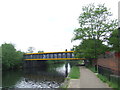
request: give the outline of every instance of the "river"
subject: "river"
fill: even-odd
[[[64,63],[60,64],[50,64],[50,65],[46,67],[38,68],[27,69],[15,71],[7,71],[3,73],[2,80],[2,84],[3,88],[59,88],[64,81],[70,71],[70,67],[71,67],[69,63],[66,64]]]

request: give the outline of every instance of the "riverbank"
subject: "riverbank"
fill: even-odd
[[[80,78],[80,70],[79,66],[73,66],[71,69],[71,70],[68,76],[70,79],[76,79]]]
[[[78,85],[74,87],[79,87],[79,85],[75,83],[80,81],[78,81],[80,77],[80,67],[78,66],[73,66],[70,71],[70,72],[64,82],[60,87],[61,88],[72,88],[73,85]]]
[[[67,88],[80,88],[80,67],[79,66],[75,66],[71,69],[71,73],[69,75],[70,78],[69,83]]]

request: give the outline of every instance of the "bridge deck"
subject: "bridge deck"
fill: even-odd
[[[35,53],[25,53],[24,56],[24,60],[84,60],[84,58],[75,58],[73,53],[75,52],[73,51],[66,51],[62,52],[49,52]]]
[[[85,60],[85,58],[51,58],[49,59],[23,59],[26,60]]]

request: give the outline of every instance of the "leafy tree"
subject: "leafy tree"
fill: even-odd
[[[38,53],[43,53],[45,51],[40,51],[39,49]]]
[[[109,40],[108,38],[109,42],[109,43],[112,47],[111,46],[112,51],[120,52],[120,42],[118,32],[117,28],[116,30],[114,30],[110,36]]]
[[[16,51],[16,56],[15,61],[16,59],[15,64],[16,68],[17,67],[21,64],[24,62],[22,62],[23,58],[23,55],[24,53],[20,51]]]
[[[16,53],[15,54],[16,50],[12,44],[10,44],[4,43],[6,44],[2,44],[2,54],[3,58],[2,56],[3,69],[6,68],[8,69],[9,68],[14,66],[14,64]]]
[[[22,61],[23,53],[20,51],[16,51],[16,50],[13,44],[8,44],[6,43],[1,45],[2,49],[2,65],[4,70],[8,69],[15,68],[16,64],[18,67],[18,64],[22,63]]]
[[[108,38],[110,33],[116,28],[117,28],[117,21],[115,20],[111,20],[109,17],[112,15],[111,12],[108,11],[107,7],[104,6],[104,3],[102,6],[101,4],[96,7],[95,6],[94,4],[89,4],[88,6],[84,6],[82,9],[83,11],[80,15],[78,19],[80,26],[79,28],[74,30],[74,36],[73,40],[78,40],[91,39],[95,39],[93,38],[100,40],[102,40],[104,43],[107,39],[105,38]]]
[[[35,49],[34,47],[29,47],[28,50],[29,53],[33,53]]]
[[[83,58],[84,57],[85,58],[89,58],[87,59],[92,58],[97,58],[99,54],[104,53],[104,51],[108,50],[109,49],[106,45],[102,44],[102,41],[100,40],[96,40],[96,41],[95,43],[95,40],[91,39],[85,39],[87,40],[83,40],[79,46],[76,46],[74,47],[75,53],[74,53],[76,57]],[[98,48],[96,48],[96,44],[100,47]]]
[[[75,49],[77,57],[82,54],[86,56],[84,57],[97,57],[97,55],[103,52],[107,49],[108,49],[104,44],[103,46],[103,42],[108,42],[109,35],[111,34],[113,30],[117,28],[117,20],[112,20],[111,21],[110,16],[112,16],[111,12],[108,11],[107,7],[105,7],[105,5],[100,4],[96,6],[93,4],[89,4],[88,6],[84,6],[82,9],[83,11],[80,15],[78,19],[80,26],[79,28],[74,30],[74,36],[72,40],[72,41],[77,40],[81,40],[82,43],[78,46],[75,47]],[[84,52],[80,54],[79,52]]]

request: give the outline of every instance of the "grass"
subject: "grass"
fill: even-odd
[[[80,68],[77,66],[73,66],[71,69],[70,74],[69,72],[69,77],[72,79],[76,79],[80,78]]]
[[[106,77],[99,74],[96,76],[101,79],[100,80],[104,82],[105,83],[107,83],[107,78]]]
[[[62,90],[67,90],[70,80],[71,79],[79,79],[80,77],[80,68],[77,66],[73,66],[71,69],[71,70],[68,76],[65,80],[63,84],[64,85],[62,85],[58,88],[62,88]]]
[[[104,76],[100,74],[98,74],[97,77],[102,81],[105,83],[106,83],[111,87],[115,89],[113,90],[120,90],[120,87],[119,89],[117,83],[114,83],[110,81]]]
[[[83,64],[83,60],[81,60],[77,63],[79,64]]]

